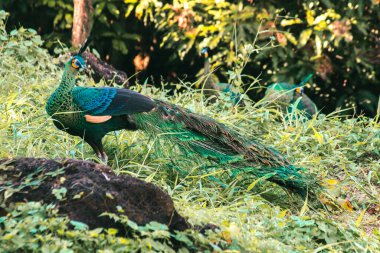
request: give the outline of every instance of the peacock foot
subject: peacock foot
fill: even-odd
[[[107,165],[108,159],[108,158],[107,154],[103,151],[101,152],[97,152],[96,154],[100,160],[101,160],[103,164]]]

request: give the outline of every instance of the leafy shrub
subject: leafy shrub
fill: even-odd
[[[140,74],[141,79],[153,75],[159,81],[161,76],[174,78],[188,76],[192,81],[201,67],[201,61],[197,55],[200,48],[207,45],[215,51],[212,61],[215,67],[222,67],[218,74],[221,79],[227,80],[226,73],[228,69],[239,68],[240,53],[244,51],[244,45],[255,42],[255,48],[267,48],[267,50],[252,54],[252,58],[245,68],[244,73],[249,76],[260,76],[262,86],[278,80],[297,83],[310,73],[316,73],[313,83],[307,91],[324,111],[330,112],[337,107],[343,108],[356,106],[358,114],[362,109],[370,115],[375,116],[380,92],[379,81],[379,59],[375,56],[379,50],[379,31],[377,26],[380,15],[379,2],[362,0],[338,1],[325,0],[321,1],[226,1],[194,0],[190,1],[128,0],[118,2],[94,0],[95,13],[93,34],[97,42],[96,47],[103,56],[108,55],[113,63],[132,74],[134,68],[132,59],[150,62],[144,76]],[[72,0],[35,0],[23,1],[16,5],[12,5],[12,1],[6,0],[0,4],[0,8],[7,8],[15,15],[11,22],[18,25],[20,21],[30,26],[38,27],[50,40],[47,44],[52,45],[52,37],[58,37],[68,43],[72,21]],[[261,96],[251,90],[250,97],[257,99]],[[43,13],[43,21],[38,17]],[[262,92],[262,88],[254,91]],[[179,57],[184,61],[179,63]],[[49,25],[48,19],[54,26]]]

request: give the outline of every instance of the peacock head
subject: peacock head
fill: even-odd
[[[301,95],[303,95],[304,91],[304,88],[302,87],[297,87],[295,90],[295,92]]]
[[[205,58],[207,59],[209,57],[209,53],[210,49],[209,47],[204,47],[201,51],[201,55]]]
[[[72,57],[69,61],[68,64],[70,66],[75,70],[85,69],[85,66],[86,68],[84,57],[83,59],[82,54],[86,49],[91,41],[92,40],[87,39],[84,44],[80,49],[77,54]]]
[[[86,68],[85,67],[85,62],[82,56],[78,55],[74,55],[70,60],[70,63],[71,67],[78,70]]]

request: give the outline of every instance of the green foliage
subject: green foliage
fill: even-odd
[[[269,146],[273,146],[286,155],[299,167],[304,167],[326,182],[328,192],[321,198],[329,211],[318,209],[309,209],[307,203],[301,206],[294,204],[290,198],[275,185],[252,180],[242,187],[237,180],[224,188],[212,180],[211,176],[199,173],[202,161],[183,161],[174,156],[166,159],[159,158],[151,140],[140,132],[119,131],[106,137],[105,147],[110,156],[110,166],[116,173],[127,173],[160,186],[174,199],[176,209],[194,225],[215,223],[220,229],[202,234],[195,230],[169,233],[164,225],[153,222],[144,227],[138,226],[122,215],[113,217],[120,220],[132,232],[129,238],[118,235],[115,229],[87,229],[85,225],[57,215],[56,207],[33,202],[24,204],[18,203],[7,207],[8,214],[0,217],[0,252],[34,251],[58,252],[157,251],[173,251],[173,239],[180,242],[180,251],[225,252],[241,251],[250,252],[302,252],[307,251],[364,252],[380,252],[380,234],[378,224],[378,213],[380,185],[380,115],[373,119],[365,117],[342,119],[333,115],[322,115],[304,123],[302,116],[292,117],[273,109],[267,108],[263,102],[254,104],[247,100],[245,108],[237,111],[227,110],[221,102],[206,106],[206,102],[200,91],[189,88],[189,83],[174,83],[187,89],[186,93],[175,92],[169,97],[166,91],[153,87],[136,85],[136,89],[142,93],[180,105],[196,112],[211,116],[248,137],[254,137]],[[49,55],[46,50],[34,44],[29,49],[31,54],[38,54],[38,61],[24,56],[8,43],[26,44],[38,37],[24,29],[13,37],[3,29],[5,13],[0,11],[0,32],[8,39],[0,42],[0,61],[5,67],[0,68],[0,84],[3,91],[0,95],[0,157],[30,156],[56,158],[97,159],[89,146],[83,144],[81,140],[56,129],[44,108],[48,97],[60,82],[62,70],[56,66],[60,60]],[[20,187],[43,183],[43,173],[36,172],[35,176],[21,183]],[[79,84],[88,86],[104,84],[94,84],[93,80],[83,77]],[[64,190],[56,189],[61,197]],[[347,206],[347,200],[352,204],[353,208]],[[2,198],[4,189],[0,189]]]
[[[215,50],[212,59],[215,68],[221,68],[219,75],[222,79],[227,79],[226,72],[232,68],[235,72],[242,67],[239,62],[247,44],[253,44],[252,58],[245,65],[244,73],[255,76],[260,75],[262,85],[280,81],[297,83],[310,73],[316,73],[313,83],[308,88],[308,93],[318,106],[327,112],[331,112],[336,108],[351,108],[355,106],[359,114],[363,110],[369,115],[374,116],[378,105],[379,79],[378,37],[379,31],[377,25],[380,19],[380,6],[378,1],[359,0],[339,1],[324,0],[320,1],[255,1],[199,0],[183,1],[137,0],[114,1],[94,0],[94,22],[92,35],[97,42],[96,47],[103,57],[110,57],[111,62],[133,74],[132,62],[137,53],[149,56],[150,64],[145,77],[153,76],[156,78],[183,75],[194,77],[201,67],[194,63],[200,49],[206,45]],[[73,8],[71,0],[36,0],[22,1],[16,6],[12,4],[13,0],[5,0],[0,6],[9,10],[27,23],[39,28],[48,36],[47,47],[56,46],[54,37],[69,42]],[[263,90],[259,88],[249,93],[252,98],[258,99]],[[52,20],[54,26],[50,27],[45,24],[47,19]],[[238,87],[243,84],[238,80],[233,80]],[[18,25],[23,22],[15,19],[12,23]],[[170,60],[163,65],[162,58]],[[29,18],[23,18],[29,15],[35,15]],[[352,110],[346,114],[352,114]]]
[[[0,251],[5,252],[35,251],[42,252],[83,252],[84,250],[88,252],[103,252],[107,251],[116,252],[134,252],[139,251],[146,252],[150,251],[163,252],[175,252],[171,241],[171,237],[180,242],[189,248],[197,246],[201,248],[207,249],[207,244],[201,241],[199,236],[194,236],[189,232],[175,233],[171,234],[165,226],[156,222],[152,222],[144,226],[138,226],[126,218],[119,218],[120,222],[124,222],[133,236],[129,238],[122,237],[117,235],[117,229],[104,229],[100,228],[89,230],[86,224],[68,219],[57,215],[57,209],[51,205],[43,205],[37,202],[30,202],[25,204],[19,204],[12,207],[12,211],[6,216],[0,217],[0,225],[2,228],[0,232]],[[178,249],[183,252],[189,252],[185,247]]]
[[[64,187],[62,187],[58,189],[54,189],[52,190],[53,194],[57,199],[58,200],[63,200],[67,192],[67,189]]]
[[[303,2],[292,1],[277,3],[260,1],[253,3],[222,1],[198,0],[196,1],[174,1],[173,4],[154,0],[156,18],[151,22],[155,22],[157,29],[164,32],[164,36],[160,45],[170,48],[176,48],[182,59],[194,47],[198,49],[208,46],[217,51],[213,58],[216,66],[233,67],[239,59],[239,52],[243,52],[245,45],[252,43],[256,49],[269,48],[263,52],[255,53],[247,67],[247,71],[264,71],[262,78],[266,84],[269,80],[276,81],[288,81],[292,83],[296,83],[303,79],[307,74],[315,72],[318,77],[312,89],[326,101],[334,98],[335,107],[359,106],[374,116],[378,99],[375,90],[379,89],[379,66],[370,62],[367,54],[376,48],[379,42],[377,36],[379,31],[376,25],[379,21],[380,15],[379,1],[313,1]],[[137,18],[141,17],[141,13],[136,13]],[[378,85],[374,90],[373,85]]]

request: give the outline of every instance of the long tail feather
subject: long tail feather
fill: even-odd
[[[197,114],[177,106],[156,99],[157,107],[152,112],[136,114],[131,116],[138,128],[150,134],[168,139],[176,144],[183,150],[190,151],[199,155],[215,161],[221,164],[225,163],[234,168],[250,168],[251,173],[258,177],[266,177],[271,181],[302,195],[305,195],[310,184],[312,184],[312,180],[300,173],[300,169],[292,165],[274,149],[267,147],[260,143],[246,138],[222,124],[208,117]]]

